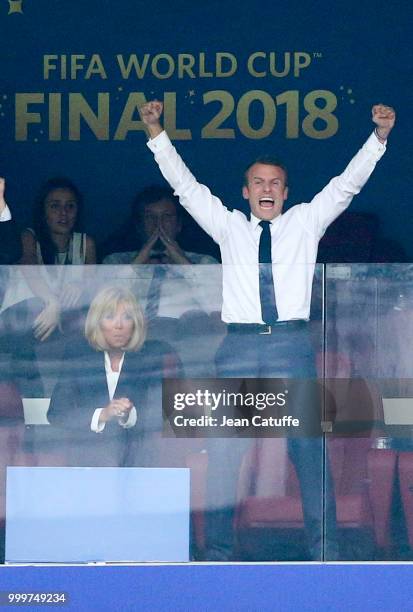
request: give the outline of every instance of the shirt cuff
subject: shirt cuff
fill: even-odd
[[[159,135],[152,139],[148,140],[146,144],[150,150],[155,153],[159,152],[173,145],[172,144],[165,130],[159,134]]]
[[[384,144],[379,141],[374,131],[373,132],[368,139],[365,144],[363,148],[364,148],[370,153],[374,156],[375,160],[378,161],[382,156],[386,150],[387,139]]]
[[[9,209],[7,205],[6,205],[4,209],[0,215],[0,222],[3,222],[11,220],[11,214]]]
[[[137,421],[137,412],[135,407],[133,406],[129,413],[129,414],[128,418],[126,422],[122,421],[119,419],[118,421],[119,425],[126,429],[134,427]]]
[[[99,409],[96,409],[93,414],[90,427],[92,431],[96,433],[102,433],[105,427],[105,423],[99,423],[99,419],[101,414],[103,410],[103,408]]]

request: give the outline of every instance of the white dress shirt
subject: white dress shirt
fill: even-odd
[[[105,351],[104,353],[106,377],[110,401],[112,401],[115,393],[124,360],[125,354],[121,358],[118,371],[113,371],[111,365],[109,354]],[[106,423],[99,423],[99,417],[104,408],[99,408],[94,411],[91,423],[91,430],[97,433],[103,432]],[[136,408],[133,406],[129,413],[128,419],[125,421],[118,419],[119,425],[126,429],[126,428],[130,428],[135,426],[137,419],[137,415]]]
[[[6,205],[0,215],[0,222],[3,222],[11,220],[11,214],[9,209],[7,205]]]
[[[273,271],[277,309],[280,320],[309,319],[313,276],[319,242],[326,229],[349,205],[352,199],[363,187],[386,148],[373,133],[341,175],[332,179],[325,188],[308,203],[298,204],[273,220],[271,226]],[[222,318],[225,323],[262,323],[259,287],[258,251],[261,228],[258,224],[260,220],[252,215],[250,220],[239,210],[230,211],[207,187],[197,182],[171,143],[165,131],[148,142],[163,175],[179,197],[181,203],[201,226],[220,245],[223,267],[223,297]]]

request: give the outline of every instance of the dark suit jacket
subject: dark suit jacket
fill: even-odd
[[[59,443],[64,445],[67,454],[69,465],[90,466],[121,466],[130,464],[128,458],[130,444],[146,432],[154,418],[161,425],[162,420],[161,399],[162,355],[145,345],[138,353],[130,352],[126,353],[115,393],[114,398],[125,397],[131,400],[137,411],[137,423],[133,428],[125,429],[115,420],[107,423],[102,433],[92,432],[90,426],[95,409],[104,407],[110,402],[107,385],[103,352],[95,351],[85,343],[76,343],[67,348],[60,378],[53,392],[48,415],[49,422],[56,427],[56,436]],[[149,406],[148,397],[152,400]]]
[[[21,242],[14,223],[13,220],[0,222],[0,265],[14,264],[21,256]]]

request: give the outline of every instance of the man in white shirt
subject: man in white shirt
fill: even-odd
[[[287,174],[283,164],[271,158],[260,158],[246,169],[242,195],[249,203],[251,215],[247,216],[240,211],[229,209],[203,185],[199,184],[179,156],[161,125],[162,103],[153,100],[142,107],[141,116],[148,128],[150,139],[148,143],[164,176],[179,197],[181,203],[202,227],[220,245],[223,267],[223,298],[222,319],[228,326],[228,333],[216,356],[217,373],[222,377],[293,378],[302,379],[315,377],[314,355],[307,324],[310,314],[311,291],[318,244],[326,229],[340,213],[344,211],[368,179],[376,164],[385,151],[387,138],[394,125],[395,113],[392,108],[380,104],[373,107],[372,114],[375,130],[341,175],[334,178],[310,202],[297,205],[282,214],[283,205],[288,196]],[[325,501],[325,529],[322,528],[322,480],[323,450],[321,437],[288,438],[289,455],[295,466],[300,483],[305,524],[311,557],[316,560],[322,559],[324,544],[327,558],[336,558],[335,525],[335,506],[331,485]],[[218,440],[210,456],[209,478],[211,499],[214,495],[212,483],[221,483],[227,490],[234,479],[239,461],[235,458],[233,468],[227,468],[229,452],[222,440]],[[220,517],[207,533],[208,547],[225,557],[232,552],[232,515],[230,510]],[[308,405],[296,406],[305,421]],[[229,497],[229,506],[235,502],[235,488],[233,484],[234,495]],[[237,453],[236,445],[232,445],[231,452]],[[322,542],[324,530],[327,542]],[[327,466],[326,479],[330,478]]]

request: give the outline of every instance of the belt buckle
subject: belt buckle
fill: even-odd
[[[272,327],[273,326],[269,325],[264,326],[266,327],[265,331],[260,331],[259,334],[262,335],[270,335],[272,332]]]

